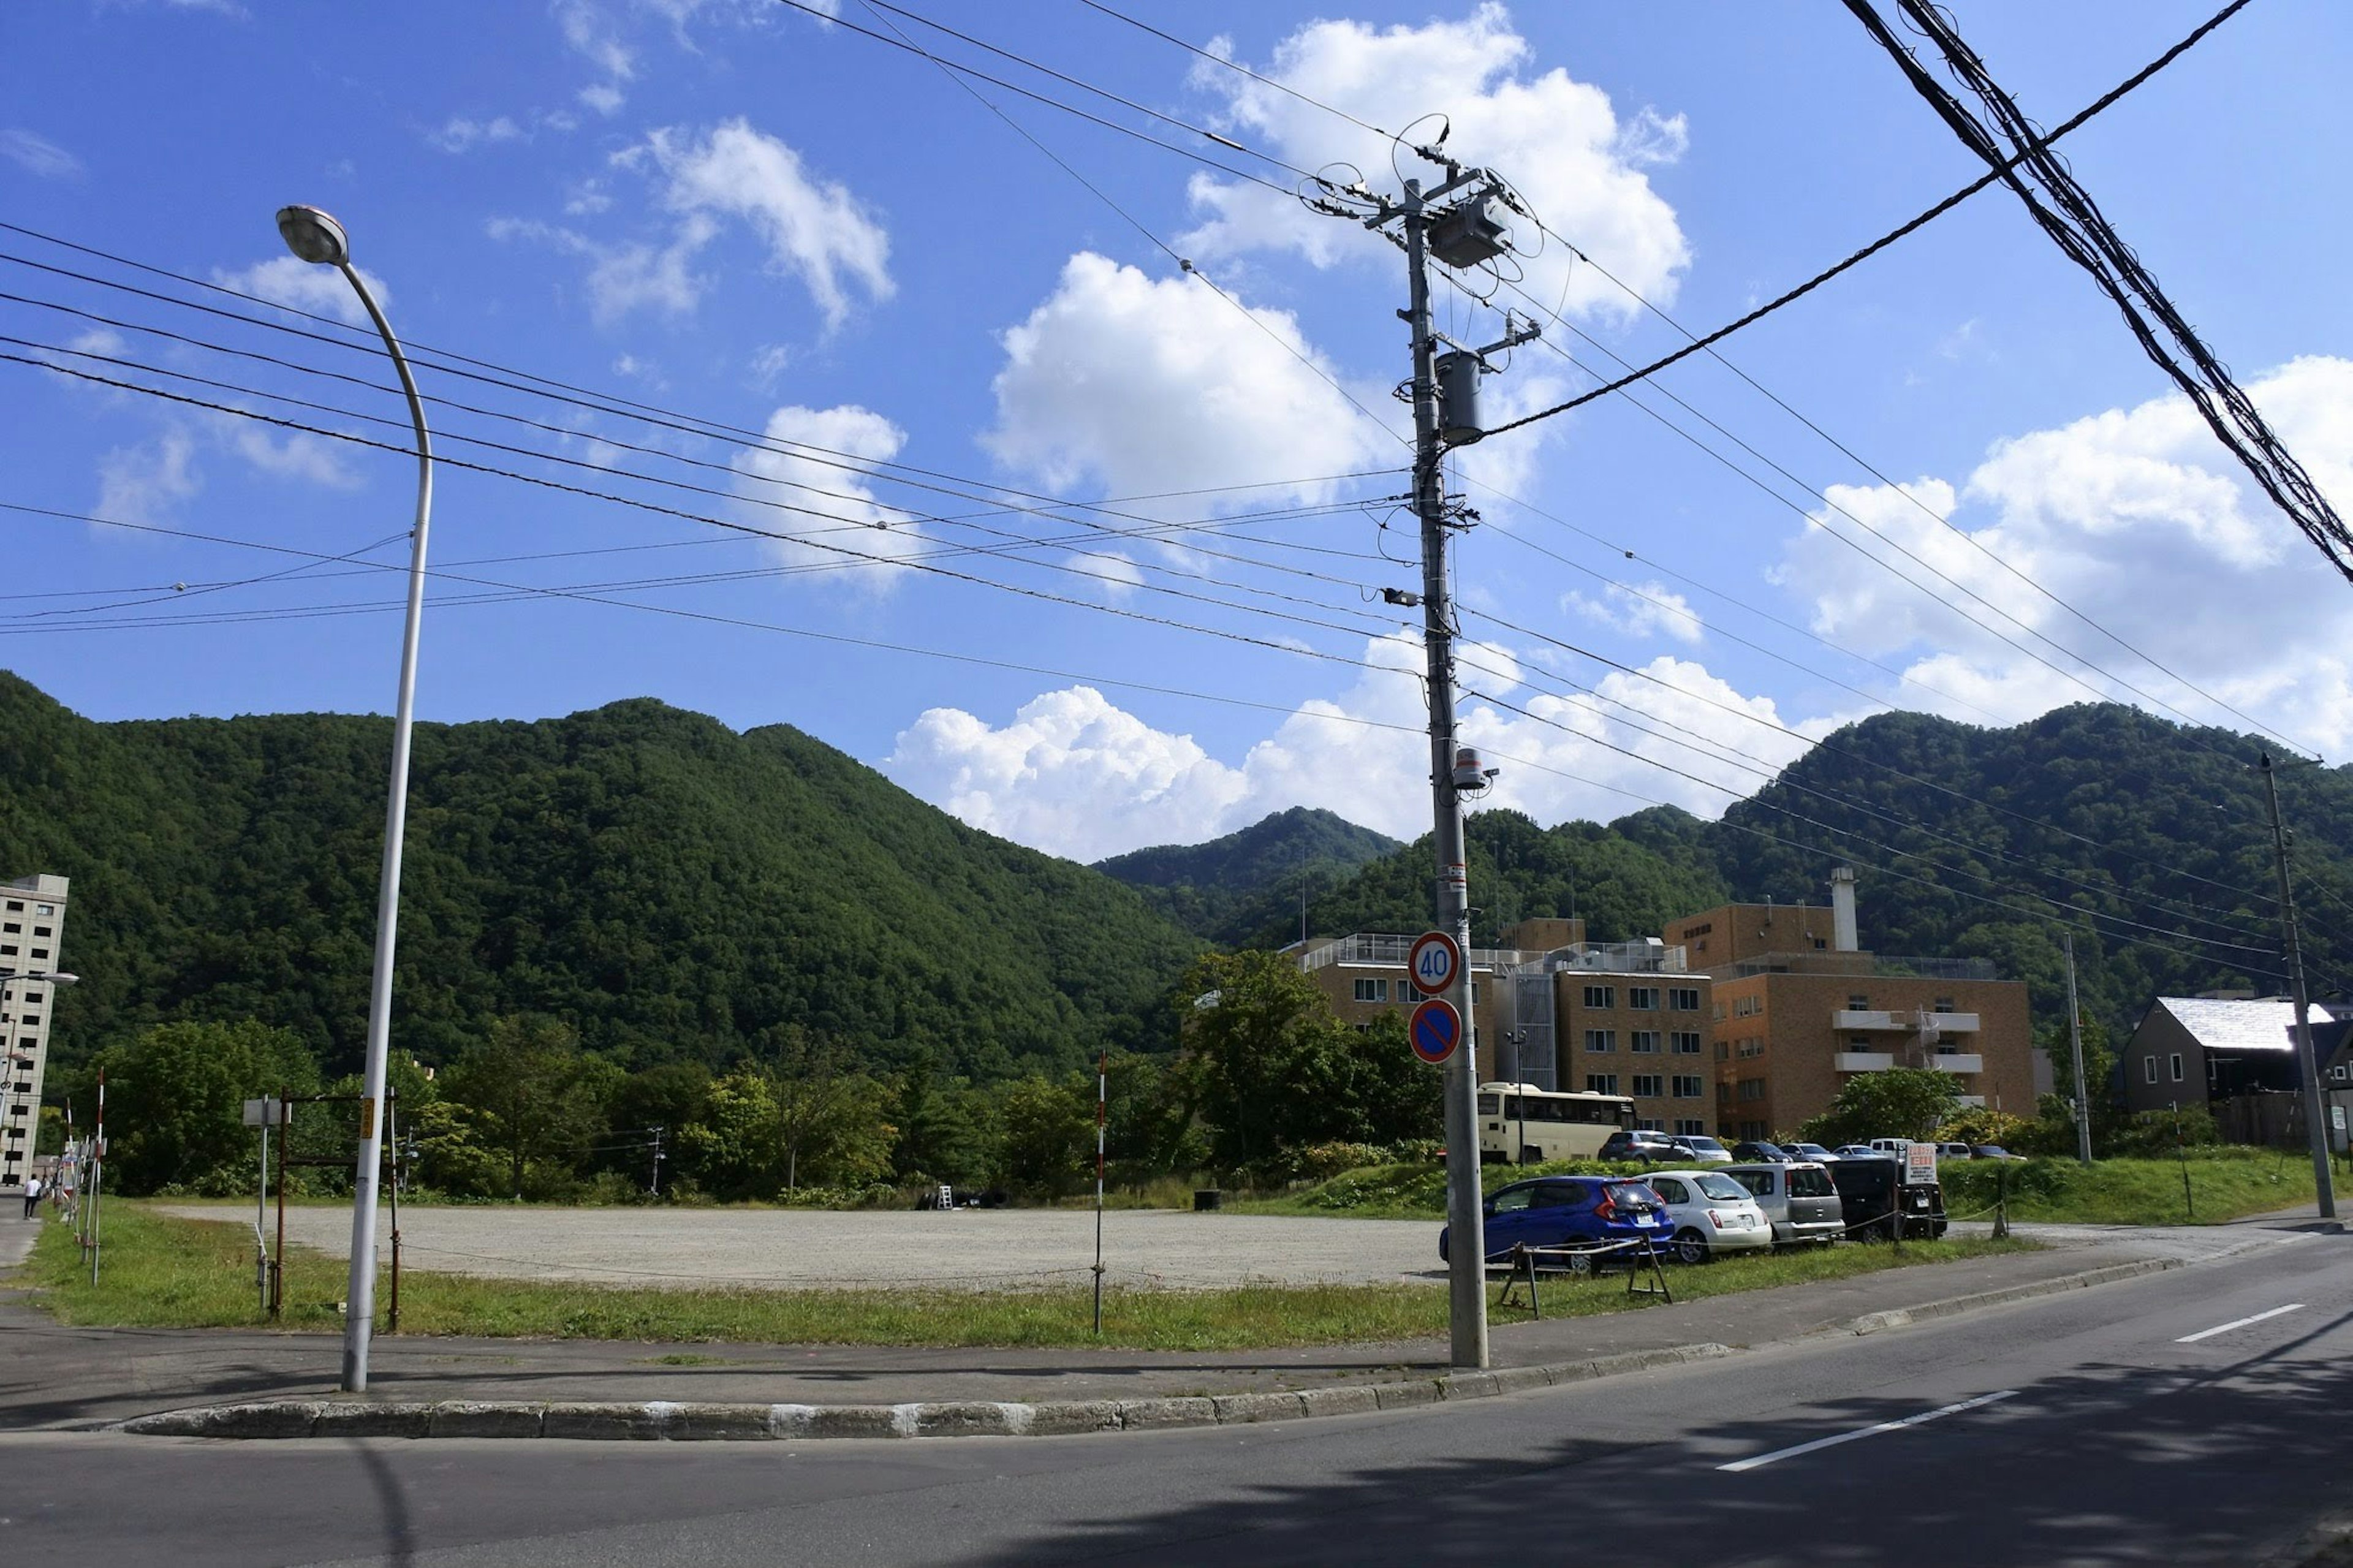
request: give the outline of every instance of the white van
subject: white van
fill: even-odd
[[[1771,1225],[1775,1244],[1783,1246],[1812,1241],[1835,1241],[1844,1229],[1844,1216],[1837,1190],[1826,1167],[1810,1161],[1784,1163],[1752,1163],[1717,1167],[1718,1172],[1746,1187]]]
[[[1873,1151],[1901,1162],[1907,1158],[1911,1141],[1898,1138],[1875,1138],[1869,1141],[1869,1146]]]

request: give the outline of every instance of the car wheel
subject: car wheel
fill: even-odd
[[[1596,1259],[1593,1254],[1582,1250],[1571,1252],[1567,1260],[1567,1268],[1572,1275],[1579,1277],[1590,1277],[1596,1270]]]
[[[1694,1228],[1686,1228],[1677,1234],[1673,1242],[1673,1253],[1680,1263],[1694,1266],[1704,1264],[1710,1260],[1711,1251],[1704,1236]]]

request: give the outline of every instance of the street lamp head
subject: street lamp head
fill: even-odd
[[[79,978],[76,973],[55,972],[47,974],[46,978],[51,984],[69,985],[78,984]]]
[[[277,226],[290,250],[299,258],[309,263],[344,266],[350,262],[349,238],[343,226],[330,215],[315,206],[294,205],[280,208],[276,216]]]

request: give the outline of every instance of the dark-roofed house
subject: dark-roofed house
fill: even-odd
[[[2241,1142],[2292,1144],[2304,1141],[2294,1004],[2286,998],[2236,999],[2159,997],[2150,1005],[2125,1047],[2122,1063],[2127,1107],[2136,1112],[2166,1109],[2175,1104],[2210,1106],[2226,1139]],[[2310,1014],[2327,1088],[2353,1089],[2353,1064],[2345,1050],[2353,1005],[2315,1003]]]

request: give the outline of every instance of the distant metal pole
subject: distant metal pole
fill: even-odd
[[[2088,1167],[2094,1163],[2085,1064],[2080,1029],[2080,1010],[2077,994],[2076,970],[2071,931],[2062,933],[2067,966],[2067,994],[2080,1163]]]
[[[2273,831],[2281,912],[2294,999],[2301,1085],[2319,1216],[2333,1221],[2337,1216],[2316,1057],[2310,1026],[2308,1000],[2292,889],[2287,834],[2283,826],[2272,760],[2266,752],[2261,759]]]
[[[291,1105],[282,1086],[279,1095],[280,1131],[277,1186],[276,1247],[271,1267],[271,1283],[269,1313],[273,1321],[281,1318],[283,1303],[283,1266],[285,1237],[285,1207]]]
[[[658,1198],[659,1194],[660,1169],[663,1159],[662,1144],[666,1128],[658,1125],[652,1129],[653,1142],[651,1163],[650,1194]]]
[[[269,1127],[266,1111],[260,1122],[260,1160],[257,1194],[257,1215],[255,1227],[257,1257],[257,1283],[259,1310],[266,1318],[269,1309],[269,1266],[265,1230],[267,1220],[269,1143]]]
[[[1095,1177],[1095,1251],[1093,1268],[1093,1332],[1099,1336],[1102,1329],[1102,1305],[1104,1266],[1103,1260],[1103,1232],[1104,1202],[1105,1136],[1107,1121],[1107,1053],[1106,1049],[1099,1053],[1097,1121],[1097,1166]]]
[[[392,1172],[389,1198],[390,1207],[391,1247],[387,1332],[398,1333],[400,1309],[399,1287],[400,1281],[401,1241],[398,1210],[401,1152],[396,1122],[396,1089],[387,1090],[385,1137],[389,1145]]]
[[[2173,1117],[2177,1145],[2177,1153],[2184,1192],[2186,1216],[2194,1219],[2194,1199],[2181,1127],[2179,1106],[2178,1100],[2168,1102]]]
[[[105,1075],[101,1067],[97,1072],[96,1095],[96,1116],[93,1142],[93,1160],[87,1195],[89,1247],[90,1267],[90,1282],[94,1288],[99,1281],[100,1251],[100,1204],[105,1142],[104,1131]]]

